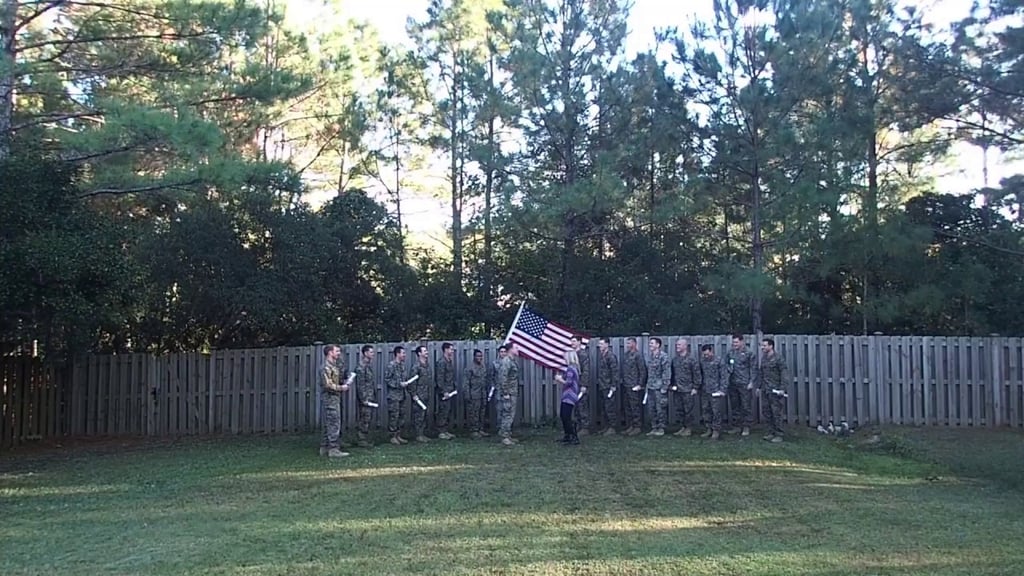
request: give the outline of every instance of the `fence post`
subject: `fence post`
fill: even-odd
[[[989,386],[991,403],[987,421],[988,425],[995,427],[1003,425],[1002,402],[1003,383],[1004,383],[1002,358],[1003,346],[998,334],[991,334],[989,339],[990,355],[990,368],[989,372],[990,378]]]
[[[866,421],[881,424],[886,423],[885,412],[885,403],[882,396],[884,386],[882,381],[883,375],[882,367],[883,351],[882,340],[884,335],[880,332],[875,332],[869,338],[870,385],[869,386],[870,394],[869,407],[872,413]]]

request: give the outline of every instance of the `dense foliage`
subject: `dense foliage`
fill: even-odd
[[[975,195],[953,195],[936,171],[967,144],[1011,156],[1024,146],[1024,1],[979,0],[967,17],[940,31],[896,0],[715,0],[713,20],[661,31],[656,49],[627,54],[627,3],[621,0],[430,0],[426,15],[409,25],[410,47],[384,45],[368,25],[345,18],[344,4],[294,6],[238,0],[0,1],[0,353],[41,346],[44,352],[201,349],[342,341],[488,337],[502,333],[522,299],[562,322],[593,333],[703,333],[729,331],[967,334],[1024,333],[1024,175],[976,184]],[[451,226],[433,245],[407,233],[411,201],[425,194],[445,199]]]

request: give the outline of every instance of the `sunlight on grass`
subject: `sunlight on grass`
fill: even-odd
[[[445,516],[406,516],[312,522],[297,522],[292,525],[293,529],[313,531],[332,530],[344,532],[399,530],[431,530],[442,531],[458,529],[531,529],[538,532],[561,530],[563,525],[571,525],[573,530],[596,532],[634,532],[679,530],[683,529],[737,527],[746,525],[755,520],[754,516],[703,516],[699,517],[665,516],[615,517],[557,513],[480,513]]]
[[[251,480],[325,479],[362,479],[378,477],[440,473],[471,469],[474,466],[464,465],[440,465],[438,466],[417,466],[341,469],[307,470],[296,471],[290,470],[271,472],[261,472],[244,474],[237,476],[242,479]]]
[[[13,499],[21,497],[64,497],[80,495],[86,495],[109,494],[121,492],[131,489],[131,486],[124,484],[87,484],[83,485],[51,486],[0,488],[0,498],[6,498]]]

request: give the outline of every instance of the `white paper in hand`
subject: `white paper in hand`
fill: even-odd
[[[642,403],[645,405],[646,405],[648,398],[648,392],[645,391],[645,392]]]
[[[583,389],[578,395],[577,399],[582,398],[586,393],[586,389]]]
[[[710,395],[713,397],[721,397],[725,396],[725,393],[723,392],[715,392]]]
[[[489,401],[492,399],[494,392],[494,387],[491,387],[488,392],[487,400]]]
[[[420,409],[426,410],[427,408],[425,404],[417,397],[416,399],[415,397],[415,402],[422,408]]]
[[[364,404],[367,406],[372,408],[376,408],[379,407],[379,404],[374,402],[368,401]]]
[[[606,397],[610,399],[614,395],[615,389],[613,388],[611,389],[610,389]]]
[[[412,383],[419,379],[419,375],[416,375],[411,378],[403,382],[403,384],[407,385]]]
[[[347,378],[346,382],[347,384],[351,384],[354,380],[356,376],[356,372],[350,372]]]
[[[454,390],[446,395],[450,398],[455,396],[458,394],[458,390]]]

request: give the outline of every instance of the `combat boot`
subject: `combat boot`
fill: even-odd
[[[628,427],[621,433],[625,436],[631,436],[634,429],[633,425]]]
[[[417,442],[422,443],[429,443],[430,439],[423,435],[418,435],[415,439]]]
[[[629,435],[630,436],[634,436],[639,435],[642,433],[642,429],[639,427],[634,427]]]
[[[692,431],[687,427],[683,427],[673,435],[680,437],[687,437],[691,435]]]
[[[399,439],[397,435],[393,435],[389,441],[391,444],[396,445],[402,445],[402,443]]]
[[[617,434],[617,432],[614,427],[609,426],[603,433],[604,436],[612,436]]]
[[[344,452],[337,448],[329,449],[328,454],[327,454],[329,458],[340,458],[350,456],[350,453]]]
[[[501,444],[505,446],[511,446],[515,444],[512,440],[511,438],[506,437],[502,439]]]
[[[709,429],[699,436],[702,438],[709,438],[712,436],[713,430]]]
[[[357,441],[357,445],[358,447],[367,448],[372,448],[373,444],[367,440],[365,439],[361,439]]]
[[[733,426],[735,427],[732,427],[726,431],[726,434],[732,435],[736,434],[740,432],[740,428]]]
[[[395,437],[399,442],[401,444],[407,444],[409,441],[405,439],[404,439],[400,434]]]
[[[713,431],[710,437],[711,440],[719,440],[720,436],[720,435],[719,431],[715,430],[717,431]]]
[[[750,428],[746,426],[742,428],[741,435],[745,437],[750,435]]]
[[[329,450],[326,446],[321,446],[319,449],[319,456],[324,457],[328,455]]]
[[[480,436],[481,437],[489,437],[490,435],[489,433],[483,430],[481,430],[477,432]]]
[[[479,431],[475,431],[470,434],[470,438],[474,439],[478,439],[482,437],[482,435]]]
[[[781,443],[784,441],[782,436],[775,435],[770,441],[770,442],[775,443]]]
[[[577,436],[585,436],[591,433],[589,431],[587,428],[578,429]]]

